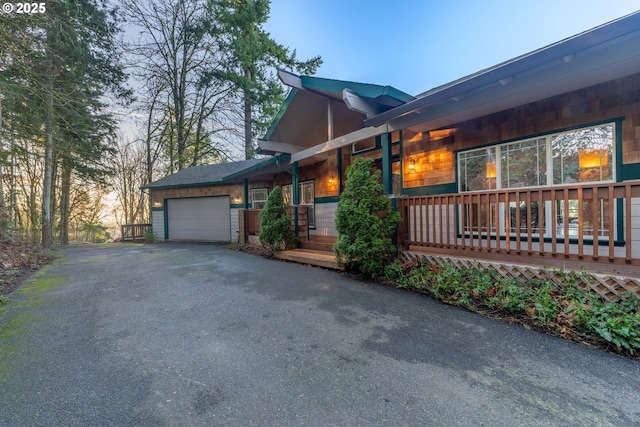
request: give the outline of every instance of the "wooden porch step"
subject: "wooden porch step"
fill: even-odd
[[[297,249],[293,250],[288,250],[276,252],[275,258],[305,264],[318,266],[338,270],[344,270],[344,268],[336,263],[335,256],[333,252],[313,250],[309,249]]]
[[[335,236],[315,236],[311,235],[309,240],[300,241],[300,249],[305,249],[318,251],[325,252],[329,252],[333,253],[333,247],[337,239]]]

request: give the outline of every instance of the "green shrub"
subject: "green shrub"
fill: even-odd
[[[263,210],[259,215],[260,223],[260,233],[259,238],[261,243],[270,250],[277,251],[284,249],[295,240],[295,236],[291,231],[291,219],[287,216],[281,187],[277,186],[271,192],[268,197]]]
[[[513,278],[505,278],[490,270],[456,268],[450,265],[432,265],[423,258],[408,264],[392,263],[385,270],[388,279],[394,278],[397,287],[414,289],[427,292],[436,298],[446,303],[463,307],[472,311],[488,313],[495,317],[521,320],[524,324],[532,324],[546,331],[555,331],[565,337],[596,342],[609,346],[619,352],[625,352],[632,356],[637,356],[640,349],[640,300],[633,294],[624,295],[620,302],[606,303],[599,296],[579,287],[577,283],[577,273],[564,273],[562,284],[558,285],[550,281],[539,279],[524,281]]]
[[[373,160],[360,158],[347,168],[346,174],[345,191],[341,193],[336,215],[336,228],[338,232],[338,237],[334,249],[338,262],[344,265],[346,270],[358,272],[370,277],[381,277],[385,271],[385,266],[391,264],[395,257],[396,251],[392,241],[392,236],[400,219],[398,212],[392,212],[389,198],[384,194],[380,179],[380,171],[372,169]]]

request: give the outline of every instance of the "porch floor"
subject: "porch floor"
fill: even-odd
[[[299,248],[299,249],[279,251],[275,255],[276,258],[280,259],[304,264],[317,266],[337,270],[344,270],[344,268],[336,263],[335,256],[333,252]]]

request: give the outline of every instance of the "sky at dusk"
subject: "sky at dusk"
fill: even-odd
[[[414,95],[515,57],[524,54],[621,17],[640,9],[638,0],[371,0],[271,0],[271,18],[264,27],[276,41],[297,51],[299,59],[306,59],[320,54],[324,62],[316,75],[320,77],[393,86],[410,94]]]

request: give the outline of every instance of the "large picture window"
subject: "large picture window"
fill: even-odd
[[[599,126],[564,132],[536,138],[506,143],[488,147],[460,152],[458,156],[460,192],[558,185],[587,182],[604,182],[613,180],[614,132],[613,123]]]
[[[563,132],[476,149],[468,150],[458,153],[458,171],[459,191],[464,192],[565,185],[582,183],[614,181],[615,124],[605,124]],[[604,230],[602,224],[608,223],[608,202],[603,200],[597,205],[585,200],[581,206],[578,200],[558,200],[553,210],[550,202],[541,203],[532,202],[530,207],[526,202],[515,203],[510,201],[507,215],[502,214],[505,208],[504,203],[481,206],[468,206],[476,213],[461,212],[463,229],[468,232],[504,234],[507,229],[512,233],[528,230],[540,236],[550,236],[552,226],[557,228],[557,235],[562,236],[568,228],[569,239],[577,237],[577,223],[582,220],[584,234],[588,235],[596,225],[600,229],[599,237],[610,237],[612,230]],[[501,230],[479,230],[480,223],[501,224]],[[498,221],[490,221],[491,217],[499,214],[505,217]],[[591,224],[594,218],[599,218],[599,225]],[[552,211],[556,212],[553,219]]]

